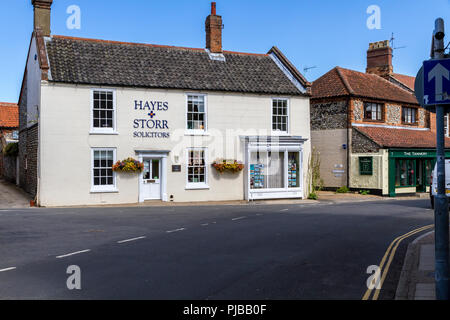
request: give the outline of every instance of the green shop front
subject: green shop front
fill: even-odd
[[[431,184],[431,177],[436,161],[436,150],[432,149],[389,149],[389,196],[394,197],[402,194],[406,194],[428,192]],[[446,149],[446,158],[450,158],[450,150]]]

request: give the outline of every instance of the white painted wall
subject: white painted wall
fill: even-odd
[[[37,48],[36,39],[37,38],[33,37],[31,43],[28,57],[27,62],[27,118],[27,127],[31,127],[37,123],[39,119],[40,99],[40,94],[41,72],[39,64],[39,59],[37,55]]]
[[[91,147],[116,147],[118,161],[131,156],[137,158],[134,150],[172,150],[168,157],[167,188],[167,196],[173,195],[176,202],[193,201],[244,200],[244,173],[219,175],[210,165],[217,158],[234,159],[245,162],[244,146],[239,137],[243,135],[271,135],[271,119],[272,97],[268,96],[214,92],[200,92],[207,94],[208,122],[208,136],[194,136],[186,135],[186,92],[179,90],[155,90],[124,88],[116,88],[117,108],[117,135],[90,135],[91,113],[91,87],[66,85],[44,82],[42,86],[41,135],[41,167],[40,204],[46,206],[136,203],[139,195],[139,184],[138,175],[117,174],[118,193],[91,193]],[[166,101],[170,104],[168,111],[156,111],[157,115],[155,119],[168,120],[171,139],[146,138],[133,138],[133,121],[137,118],[148,118],[148,111],[136,111],[134,100],[153,101]],[[209,190],[186,190],[186,166],[185,151],[187,147],[208,147]],[[290,101],[290,135],[301,136],[309,140],[304,146],[304,159],[310,159],[310,124],[309,99],[302,97],[289,97]],[[182,165],[182,173],[171,173],[171,167],[174,163]],[[305,160],[305,185],[307,164]],[[180,161],[175,162],[177,155]]]

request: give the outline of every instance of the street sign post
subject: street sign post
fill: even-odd
[[[435,29],[433,33],[432,52],[432,59],[424,62],[416,77],[415,88],[416,98],[421,105],[432,112],[436,112],[436,124],[437,186],[437,194],[435,198],[435,270],[436,298],[439,300],[449,300],[449,206],[448,199],[446,195],[445,174],[445,146],[444,123],[444,114],[450,110],[450,61],[449,56],[445,54],[444,42],[445,32],[443,19],[440,18],[435,21]]]

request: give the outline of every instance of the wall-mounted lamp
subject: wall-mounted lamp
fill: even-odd
[[[347,150],[347,144],[343,144],[342,146],[343,150]]]

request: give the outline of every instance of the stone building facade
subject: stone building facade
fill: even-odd
[[[366,73],[336,67],[315,81],[312,87],[311,114],[312,146],[320,152],[322,161],[321,173],[326,188],[335,189],[344,186],[357,190],[366,189],[379,194],[394,196],[398,194],[429,191],[431,170],[434,165],[432,149],[435,145],[433,116],[419,105],[413,94],[414,78],[394,73],[392,63],[392,49],[389,45],[389,40],[370,44],[367,54],[367,68]]]

